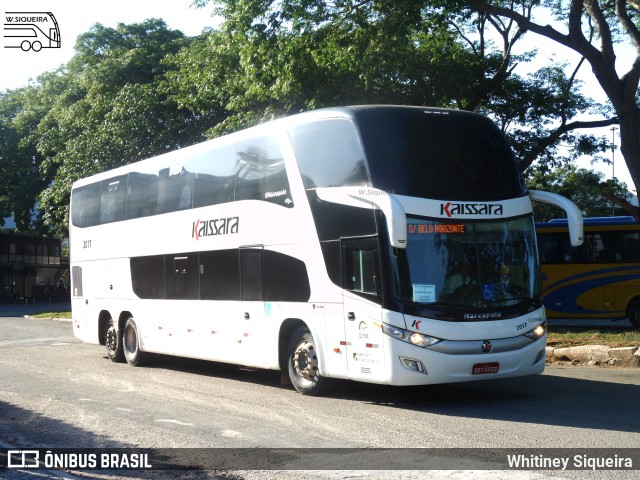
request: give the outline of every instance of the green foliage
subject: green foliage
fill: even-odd
[[[9,192],[22,192],[22,198],[15,193],[10,201],[0,200],[5,213],[14,212],[21,228],[31,226],[30,212],[38,199],[43,223],[48,229],[61,236],[65,235],[68,224],[68,207],[70,190],[74,181],[82,177],[198,142],[204,139],[203,132],[219,121],[214,108],[195,115],[173,99],[174,93],[167,77],[172,66],[164,60],[190,43],[182,33],[169,30],[161,20],[148,20],[140,24],[120,25],[115,29],[104,27],[98,24],[78,39],[75,56],[63,69],[40,76],[36,84],[15,92],[7,92],[0,97],[0,111],[8,110],[0,122],[9,129],[3,139],[7,144],[6,150],[13,166],[15,187]]]
[[[608,141],[575,130],[590,125],[574,120],[584,113],[610,116],[612,105],[597,105],[579,92],[581,87],[565,66],[552,63],[525,78],[513,73],[516,65],[534,58],[535,50],[514,54],[517,45],[532,38],[525,28],[480,8],[487,3],[454,0],[418,1],[376,0],[214,0],[194,0],[194,5],[211,7],[225,19],[219,30],[208,30],[192,39],[156,20],[110,28],[97,24],[78,38],[74,58],[60,69],[44,74],[28,87],[0,94],[0,159],[4,168],[0,181],[0,216],[14,214],[21,230],[40,225],[64,236],[68,222],[68,202],[71,185],[76,179],[278,117],[324,106],[373,103],[425,105],[478,111],[491,116],[507,135],[533,187],[558,191],[583,203],[585,209],[599,202],[604,181],[591,172],[571,170],[570,161],[585,154],[597,159],[610,147]],[[524,16],[541,2],[565,19],[568,11],[561,1],[536,2],[491,2],[492,7],[517,7]],[[626,194],[616,183],[607,187],[606,194]],[[584,189],[573,188],[581,182],[593,189],[594,196],[584,196]],[[38,200],[40,217],[33,223],[31,211]],[[613,22],[616,13],[607,7],[604,14]]]
[[[611,216],[615,206],[607,199],[607,194],[612,194],[620,198],[629,200],[631,196],[625,183],[621,183],[616,179],[604,180],[604,174],[570,165],[552,169],[545,167],[539,167],[531,170],[527,178],[528,189],[550,191],[571,199],[580,209],[585,217]],[[546,221],[556,218],[565,218],[565,213],[557,207],[551,205],[535,202],[534,207],[534,215],[537,221]]]

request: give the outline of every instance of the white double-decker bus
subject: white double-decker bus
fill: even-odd
[[[477,114],[421,107],[365,106],[324,109],[292,116],[80,180],[72,186],[70,224],[73,326],[75,335],[84,341],[104,344],[111,359],[139,365],[150,352],[203,359],[281,371],[302,394],[320,394],[330,377],[393,385],[413,385],[511,377],[541,373],[545,364],[546,321],[540,297],[539,267],[531,199],[555,203],[567,209],[573,244],[581,243],[582,218],[576,206],[561,196],[526,190],[504,137],[490,120]]]

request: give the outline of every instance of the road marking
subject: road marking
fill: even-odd
[[[181,422],[182,421],[171,419],[156,419],[155,422],[167,423],[178,424],[176,425],[187,426],[195,426],[191,423]]]
[[[242,434],[239,432],[231,430],[225,430],[221,432],[221,434],[223,437],[232,438],[237,438],[242,437]]]

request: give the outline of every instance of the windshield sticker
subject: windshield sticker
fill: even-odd
[[[428,224],[408,224],[408,234],[431,234],[435,233],[452,234],[465,234],[465,224]]]
[[[483,298],[485,301],[492,302],[496,300],[495,293],[495,285],[493,284],[483,284],[482,287],[482,292]]]
[[[436,301],[436,288],[435,284],[413,284],[413,301],[421,303],[432,303]]]

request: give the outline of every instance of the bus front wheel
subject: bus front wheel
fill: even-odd
[[[140,350],[139,343],[139,333],[137,326],[133,317],[129,317],[126,321],[122,338],[123,338],[123,344],[124,356],[127,362],[132,366],[138,366],[144,361],[144,353]]]
[[[318,359],[316,346],[312,335],[307,327],[299,327],[294,332],[289,342],[287,360],[289,377],[296,390],[302,394],[307,395],[318,395],[325,389],[326,383],[326,379],[320,376]]]
[[[105,338],[105,344],[108,358],[114,362],[122,362],[124,359],[122,340],[122,332],[116,329],[116,326],[113,318],[109,317],[106,321]]]
[[[640,329],[640,299],[636,299],[628,306],[628,317],[630,322],[636,329]]]

